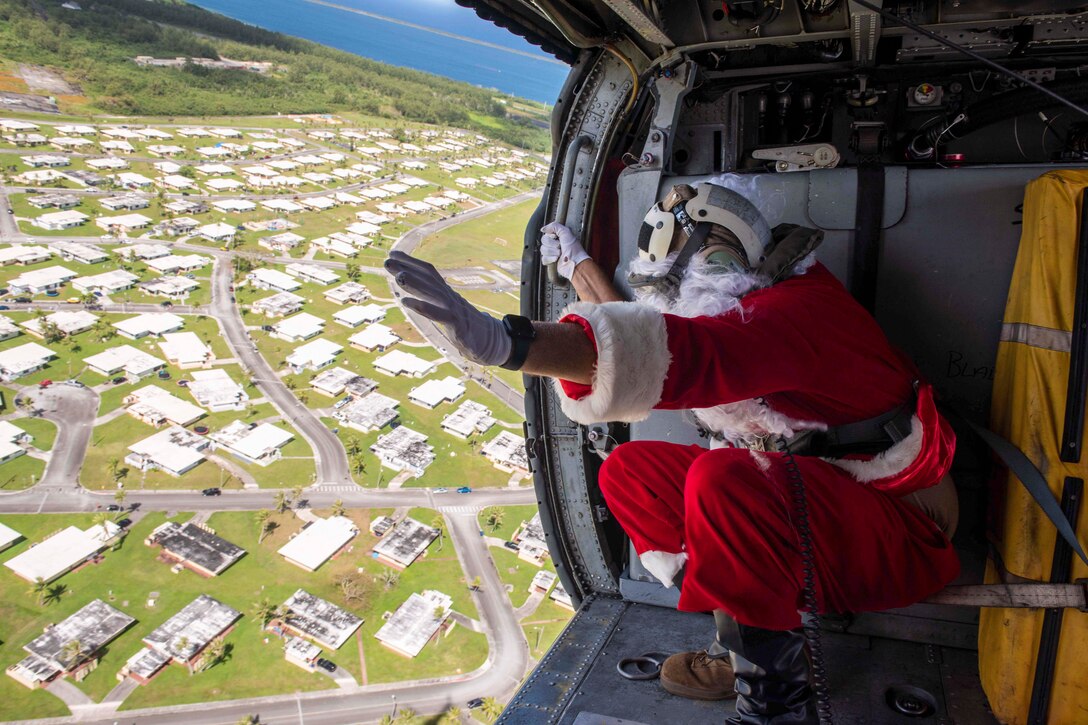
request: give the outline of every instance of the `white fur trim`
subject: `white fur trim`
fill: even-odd
[[[638,304],[615,302],[599,304],[576,302],[568,307],[563,314],[573,314],[588,320],[593,332],[597,349],[597,361],[592,383],[592,392],[580,400],[573,400],[563,393],[557,380],[555,384],[563,412],[573,421],[585,424],[604,421],[635,422],[645,419],[660,400],[671,360],[664,319],[661,313]]]
[[[868,460],[828,459],[824,460],[848,472],[859,482],[866,483],[894,476],[906,469],[917,457],[921,450],[923,439],[923,425],[917,416],[913,416],[911,422],[911,433],[906,437],[885,451]]]
[[[820,422],[795,420],[773,409],[768,405],[753,398],[708,408],[696,409],[692,411],[701,424],[710,430],[723,436],[726,440],[739,445],[750,445],[765,437],[770,436],[790,438],[804,430],[823,430],[827,428],[826,424]]]
[[[658,551],[648,551],[639,555],[639,559],[645,569],[663,584],[667,588],[674,586],[674,578],[683,568],[687,560],[687,554],[683,552],[677,554]]]

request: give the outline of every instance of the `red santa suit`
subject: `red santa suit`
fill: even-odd
[[[783,454],[740,447],[764,436],[789,436],[806,429],[822,429],[876,417],[909,400],[919,373],[910,361],[890,345],[875,321],[821,264],[720,307],[711,315],[685,317],[629,302],[572,304],[562,321],[580,323],[598,350],[595,374],[590,387],[559,380],[563,410],[574,422],[641,421],[654,409],[693,409],[700,421],[734,445],[715,449],[653,441],[635,441],[618,446],[602,466],[598,481],[610,509],[627,532],[646,567],[667,585],[686,563],[679,608],[688,611],[725,610],[743,624],[771,629],[793,628],[800,624],[802,566]],[[949,540],[929,517],[902,497],[937,484],[948,471],[954,449],[954,434],[935,408],[931,386],[920,384],[910,434],[883,453],[844,461],[796,456],[805,483],[817,574],[817,598],[822,611],[849,612],[906,606],[941,589],[958,575],[959,563]]]

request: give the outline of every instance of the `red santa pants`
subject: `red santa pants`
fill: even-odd
[[[743,624],[777,630],[799,627],[802,602],[802,567],[786,470],[781,453],[755,453],[742,449],[715,449],[652,441],[623,443],[606,459],[598,478],[609,508],[631,538],[637,552],[688,553],[679,606],[684,611],[724,610]],[[818,583],[817,596],[822,611],[839,613],[879,610],[910,605],[943,588],[958,575],[959,561],[949,541],[924,513],[899,499],[858,482],[842,470],[817,458],[796,456],[805,484]]]

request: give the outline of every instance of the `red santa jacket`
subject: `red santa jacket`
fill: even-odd
[[[876,322],[821,264],[807,272],[744,295],[741,308],[720,315],[688,318],[660,312],[637,303],[572,304],[561,321],[580,323],[597,347],[597,362],[592,385],[582,386],[559,380],[562,408],[572,420],[583,423],[606,421],[634,422],[646,418],[652,409],[692,409],[705,425],[738,443],[765,435],[791,435],[803,429],[820,429],[871,418],[893,409],[909,397],[918,373],[911,361],[891,346]],[[921,384],[911,434],[880,455],[831,461],[858,480],[899,496],[937,484],[949,469],[955,445],[954,433],[935,408],[931,386]]]

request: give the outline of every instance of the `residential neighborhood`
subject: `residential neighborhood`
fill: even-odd
[[[310,693],[339,697],[402,691],[398,682],[469,682],[491,668],[517,668],[509,683],[523,676],[569,621],[540,526],[523,431],[521,375],[485,370],[461,357],[440,331],[415,319],[401,304],[381,263],[393,248],[429,255],[455,287],[497,316],[518,310],[521,233],[548,172],[548,158],[460,129],[297,116],[273,123],[137,124],[1,119],[43,139],[38,151],[0,136],[0,153],[8,154],[0,182],[0,605],[15,614],[0,632],[0,693],[9,719],[119,716],[165,708]],[[494,663],[489,641],[519,656]]]

